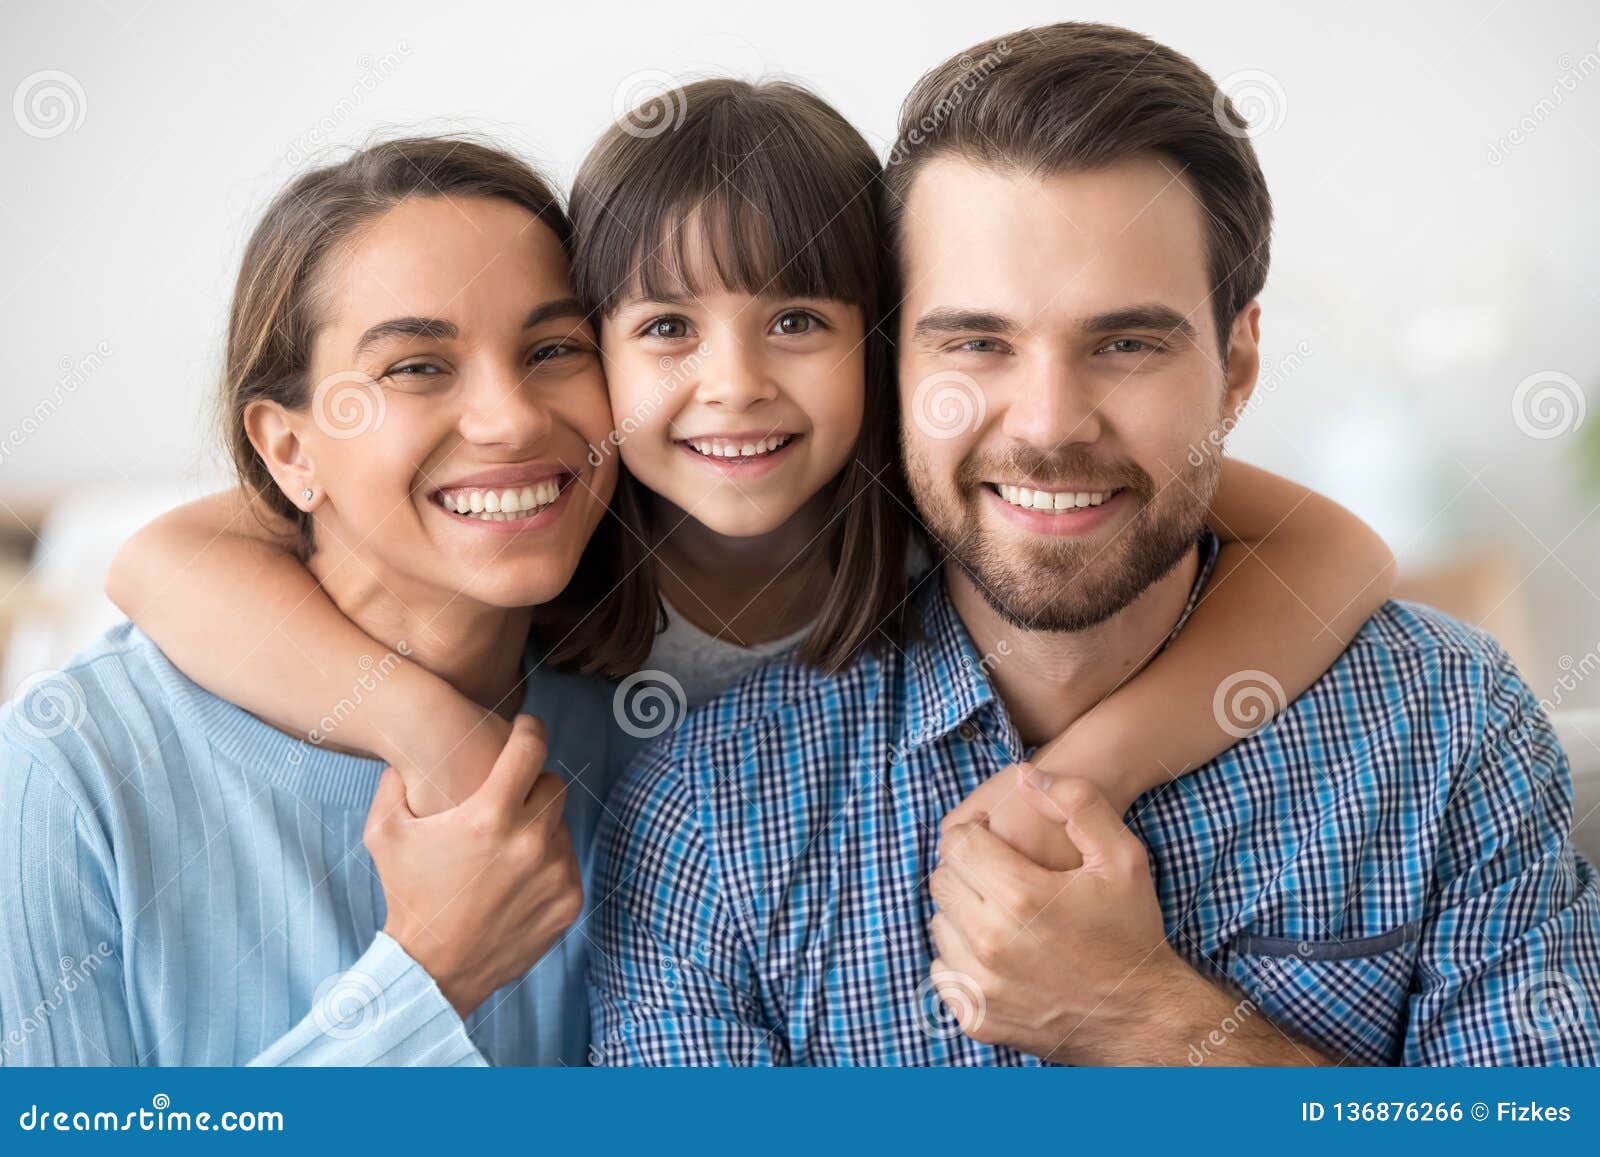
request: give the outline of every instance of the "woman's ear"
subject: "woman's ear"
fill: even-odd
[[[304,511],[311,512],[320,502],[323,493],[317,481],[315,468],[300,433],[295,415],[275,401],[254,401],[246,407],[244,415],[245,430],[252,445],[289,501]]]
[[[1232,326],[1225,364],[1226,390],[1224,414],[1230,427],[1237,421],[1256,387],[1259,372],[1260,304],[1253,298],[1236,316]]]

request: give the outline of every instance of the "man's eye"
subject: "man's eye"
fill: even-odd
[[[1134,354],[1148,351],[1152,348],[1146,343],[1138,339],[1117,339],[1105,345],[1104,349],[1115,353],[1121,353]]]
[[[646,327],[644,332],[648,336],[664,339],[673,340],[685,337],[688,333],[688,325],[682,318],[665,317],[652,320]]]
[[[973,338],[961,343],[959,349],[966,352],[981,353],[999,352],[1000,346],[996,340],[988,338]]]
[[[803,311],[791,311],[780,316],[774,326],[774,331],[784,335],[800,335],[810,332],[815,326],[820,324],[820,320],[810,313]]]

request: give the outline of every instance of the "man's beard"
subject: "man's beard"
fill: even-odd
[[[1219,479],[1219,456],[1207,454],[1158,488],[1148,473],[1131,462],[1104,466],[1076,448],[1049,455],[1019,450],[1006,457],[971,456],[958,468],[954,500],[934,491],[921,458],[909,444],[904,448],[911,492],[926,529],[945,555],[959,565],[991,608],[1012,627],[1032,631],[1077,632],[1098,625],[1122,611],[1181,562],[1197,542]],[[1109,539],[1103,534],[1083,538],[1034,536],[1028,545],[1019,547],[999,541],[985,526],[981,512],[988,478],[1026,479],[1041,487],[1069,482],[1076,489],[1126,489],[1137,514]]]

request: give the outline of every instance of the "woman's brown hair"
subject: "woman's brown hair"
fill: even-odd
[[[579,169],[570,203],[577,236],[573,283],[580,297],[604,321],[627,297],[702,292],[694,271],[707,269],[725,289],[754,295],[820,297],[859,306],[865,321],[866,396],[862,430],[849,463],[831,486],[822,556],[832,575],[819,617],[798,652],[803,661],[832,672],[849,664],[863,649],[897,633],[905,594],[909,510],[898,454],[898,409],[886,321],[894,299],[881,228],[881,165],[871,147],[840,114],[815,94],[790,83],[710,79],[663,93],[606,131]],[[617,508],[653,546],[647,492],[624,471]]]
[[[320,299],[327,262],[366,223],[412,197],[488,197],[519,205],[548,227],[571,257],[574,231],[557,197],[543,179],[524,161],[491,146],[458,136],[395,139],[365,148],[339,163],[307,172],[290,183],[271,203],[246,245],[229,315],[223,386],[225,435],[240,483],[259,505],[288,525],[303,557],[313,546],[311,516],[287,500],[248,438],[244,416],[252,403],[269,400],[296,411],[310,404],[309,353],[326,304]],[[564,593],[535,611],[535,631],[555,666],[620,675],[636,667],[648,651],[652,637],[647,627],[653,595],[641,580],[647,572],[636,537],[626,532],[609,512],[597,529]]]

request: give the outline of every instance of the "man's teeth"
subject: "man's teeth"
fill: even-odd
[[[526,517],[553,503],[560,494],[561,489],[558,479],[551,478],[530,486],[497,490],[489,489],[460,489],[441,492],[440,501],[448,511],[488,521],[501,521]]]
[[[689,439],[688,444],[695,451],[705,456],[727,458],[751,457],[773,452],[789,442],[793,436],[783,434],[770,436],[759,441],[734,441],[721,438]]]
[[[1055,512],[1099,505],[1116,492],[1052,492],[1002,484],[998,484],[997,489],[1004,500],[1015,506],[1041,511]]]

